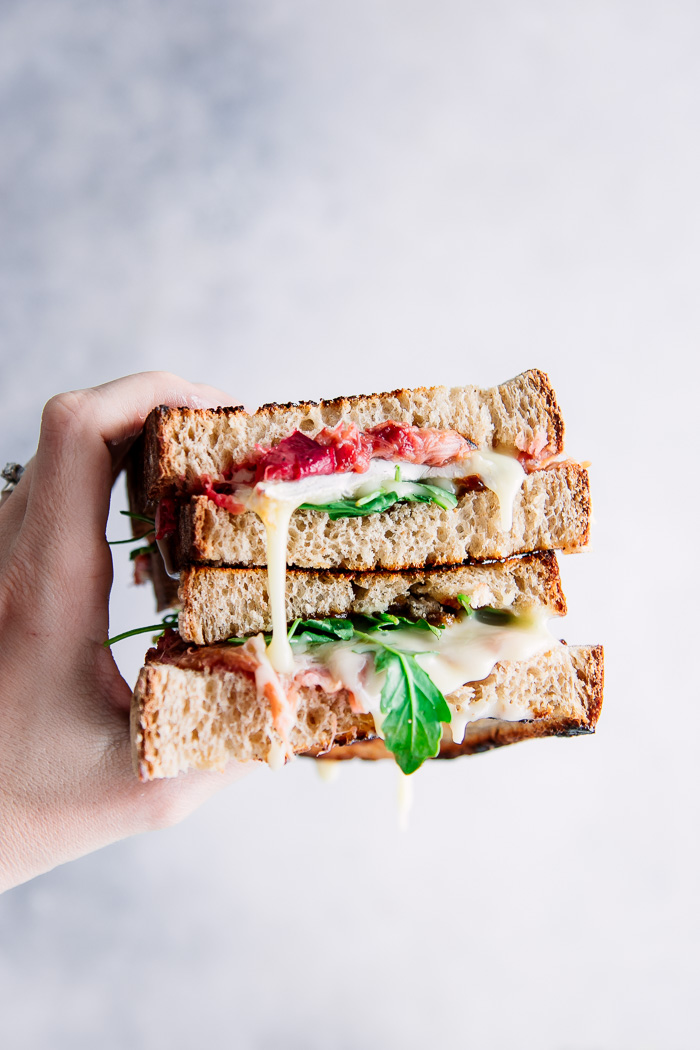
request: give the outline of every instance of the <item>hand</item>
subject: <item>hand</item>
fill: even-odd
[[[231,402],[224,394],[166,373],[154,372],[131,376],[90,389],[57,395],[45,407],[37,453],[14,490],[0,505],[0,891],[133,833],[175,824],[220,787],[241,775],[244,768],[231,762],[225,773],[191,773],[172,781],[139,782],[132,769],[128,726],[131,689],[120,675],[110,650],[103,645],[108,633],[108,602],[112,579],[111,553],[105,537],[111,487],[133,438],[139,432],[149,411],[158,404],[210,407]]]

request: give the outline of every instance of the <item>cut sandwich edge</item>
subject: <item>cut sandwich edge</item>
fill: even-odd
[[[223,769],[229,758],[245,761],[268,761],[277,739],[266,700],[257,696],[253,679],[238,672],[208,673],[153,663],[142,668],[134,693],[131,716],[133,765],[141,781],[171,777],[190,768]],[[473,682],[461,688],[471,690],[476,703],[489,691],[509,689],[509,702],[517,702],[524,695],[533,697],[533,720],[481,719],[490,724],[467,731],[463,744],[443,743],[441,758],[470,754],[537,736],[593,733],[601,709],[603,686],[603,647],[559,645],[518,663],[500,663],[483,682]],[[327,695],[319,686],[300,688],[299,722],[289,740],[291,752],[329,759],[372,756],[334,748],[340,741],[344,750],[376,736],[371,716],[352,714],[345,691]],[[254,729],[244,732],[245,720]]]
[[[420,426],[453,429],[482,447],[505,448],[523,451],[543,433],[551,456],[563,452],[564,428],[563,417],[547,374],[538,369],[530,369],[496,387],[425,387],[288,404],[266,404],[250,415],[238,406],[197,410],[184,407],[158,406],[148,415],[144,429],[143,473],[139,487],[150,504],[168,496],[182,496],[199,473],[217,475],[234,465],[229,448],[232,443],[242,460],[262,441],[277,442],[298,428],[309,434],[342,421],[370,425],[392,419]],[[221,430],[221,449],[218,437],[197,456],[198,426],[206,418],[212,431]],[[191,457],[199,458],[197,470]]]

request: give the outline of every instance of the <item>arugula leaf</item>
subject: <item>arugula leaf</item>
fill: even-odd
[[[455,509],[458,501],[454,494],[438,486],[422,483],[416,483],[417,491],[400,495],[392,491],[385,492],[381,489],[357,500],[350,498],[322,504],[302,504],[300,509],[309,509],[327,513],[332,520],[347,517],[359,517],[374,513],[383,512],[396,503],[407,502],[420,502],[435,503],[445,509]]]
[[[315,644],[320,644],[339,640],[348,641],[354,637],[355,631],[352,622],[348,619],[330,617],[322,620],[297,620],[288,634],[289,640],[300,640]]]
[[[468,615],[472,615],[474,611],[471,605],[471,597],[465,594],[461,593],[457,595],[457,599],[459,603],[463,609]]]
[[[386,746],[394,755],[397,763],[404,774],[414,773],[426,759],[438,755],[442,733],[442,722],[451,722],[451,713],[443,695],[412,655],[384,645],[375,656],[376,671],[386,671],[386,678],[381,692],[380,709],[386,715],[382,727]]]
[[[178,617],[178,613],[170,613],[165,615],[159,624],[142,627],[129,630],[106,640],[103,644],[104,647],[110,647],[115,643],[131,636],[156,631],[160,637],[168,627],[177,629]]]
[[[429,630],[435,637],[440,638],[441,634],[445,628],[445,624],[435,625],[431,624],[423,618],[421,618],[415,622],[411,622],[411,626]]]
[[[433,502],[445,509],[454,509],[458,503],[457,495],[439,486],[432,485],[428,483],[420,483],[420,488],[425,491],[421,494],[416,494],[413,498],[418,501]]]
[[[154,527],[155,527],[155,519],[141,514],[129,511],[121,510],[119,513],[124,516],[147,523]]]
[[[152,543],[145,546],[132,550],[129,555],[130,560],[134,560],[141,555],[155,553],[158,549],[157,544]],[[117,541],[121,543],[126,541]]]
[[[377,613],[375,614],[366,614],[356,617],[359,626],[366,631],[387,630],[393,630],[403,627],[416,628],[429,631],[439,638],[446,625],[432,625],[423,618],[412,620],[405,617],[386,613]]]
[[[386,613],[381,613],[369,614],[356,615],[355,621],[359,629],[367,631],[378,630],[388,630],[399,626],[400,618],[392,614]]]
[[[374,513],[382,512],[400,500],[396,493],[384,493],[378,492],[359,501],[351,499],[345,499],[324,504],[302,504],[300,509],[308,509],[327,513],[331,520],[347,517],[359,517]]]
[[[121,510],[119,513],[132,519],[144,522],[152,526],[151,532],[155,527],[155,523],[154,519],[134,512]],[[113,541],[107,541],[110,546],[144,541],[146,533],[139,536],[133,536],[126,539]],[[131,553],[131,558],[135,557],[135,553]]]

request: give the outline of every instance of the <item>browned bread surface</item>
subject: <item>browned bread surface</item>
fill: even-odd
[[[141,669],[132,704],[132,745],[135,768],[142,780],[174,776],[188,768],[221,769],[230,757],[243,761],[268,759],[278,739],[267,700],[258,698],[253,679],[239,672],[209,673],[186,670],[170,665],[153,663]],[[593,732],[601,709],[603,685],[603,649],[598,646],[560,646],[524,661],[498,664],[487,679],[461,687],[450,698],[461,704],[470,705],[497,693],[518,706],[527,700],[533,722],[482,720],[473,724],[463,745],[444,744],[446,758],[534,736]],[[301,688],[297,721],[289,739],[293,752],[323,752],[338,744],[375,736],[372,718],[351,713],[346,692],[327,694],[318,686]],[[352,752],[331,751],[334,757],[354,757]]]
[[[524,449],[544,434],[547,447],[552,456],[563,451],[564,423],[546,373],[532,369],[497,387],[484,390],[473,386],[421,388],[287,405],[267,404],[251,415],[239,407],[201,410],[161,406],[150,413],[145,424],[141,479],[132,484],[144,500],[156,501],[167,495],[183,494],[202,473],[216,477],[249,457],[256,444],[271,446],[298,429],[312,437],[324,427],[332,427],[342,420],[366,428],[388,420],[426,427],[455,430],[482,448]]]
[[[415,619],[437,617],[444,605],[459,610],[457,595],[463,592],[471,597],[473,607],[489,606],[522,611],[536,607],[545,607],[554,615],[565,615],[566,607],[555,555],[549,551],[495,562],[396,572],[387,571],[359,573],[336,571],[288,570],[286,585],[286,620],[367,614],[389,611]],[[182,572],[179,595],[180,600],[179,631],[182,638],[199,646],[231,637],[271,630],[272,625],[268,602],[267,573],[265,569],[218,568],[194,567]]]
[[[301,568],[339,568],[359,571],[376,568],[399,569],[437,564],[455,564],[471,559],[499,559],[534,550],[580,550],[589,543],[591,507],[588,473],[583,466],[567,461],[527,475],[514,503],[511,532],[500,530],[497,497],[489,490],[465,492],[455,510],[446,510],[434,504],[414,503],[396,504],[384,513],[332,521],[326,513],[298,509],[291,518],[287,551],[287,564]],[[181,506],[175,556],[180,566],[194,563],[247,566],[266,565],[265,529],[260,519],[252,511],[233,516],[204,497],[194,497]]]

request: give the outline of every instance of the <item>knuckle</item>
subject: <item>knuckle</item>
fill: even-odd
[[[196,806],[183,795],[181,783],[168,781],[160,781],[149,785],[149,789],[146,793],[144,819],[147,830],[163,830],[176,826],[189,816]]]
[[[156,388],[164,388],[181,386],[183,382],[182,378],[174,373],[166,370],[154,370],[142,374]]]
[[[66,433],[82,428],[86,420],[89,400],[86,391],[71,391],[55,395],[47,403],[42,414],[42,431],[50,433]]]

